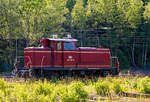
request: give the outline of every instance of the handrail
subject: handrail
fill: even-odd
[[[116,62],[118,61],[118,57],[116,56],[112,56],[111,59],[111,67],[116,67]],[[113,61],[114,58],[114,63]]]
[[[44,59],[46,56],[43,56],[42,59],[41,63],[41,67],[42,67]]]

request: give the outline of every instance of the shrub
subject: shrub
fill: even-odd
[[[35,100],[35,102],[50,102],[50,97],[48,96],[43,95],[39,95],[37,100]],[[33,102],[34,102],[34,101],[33,101]]]
[[[28,93],[28,89],[26,84],[24,83],[20,84],[22,83],[16,83],[14,86],[13,91],[14,99],[15,97],[16,101],[20,101],[19,102],[23,100],[25,101],[29,100],[27,98],[29,97],[27,96],[31,93]]]
[[[150,78],[146,77],[145,77],[141,79],[139,79],[138,84],[138,88],[140,92],[145,93],[150,93]]]
[[[7,85],[5,81],[3,80],[5,79],[0,79],[0,89],[3,90],[7,87]]]
[[[117,94],[124,92],[123,91],[120,84],[118,82],[114,82],[113,84],[113,88],[112,88],[116,95]]]
[[[110,95],[110,86],[109,88],[110,83],[106,81],[100,82],[99,80],[95,85],[95,89],[97,93],[97,94],[105,96],[108,95]]]
[[[60,100],[63,96],[67,97],[67,87],[65,86],[61,86],[59,85],[55,87],[53,93],[51,95],[51,102],[55,102],[60,101]]]
[[[56,87],[55,90],[51,96],[51,101],[54,102],[58,101],[65,102],[80,102],[78,101],[83,102],[85,102],[88,97],[88,94],[84,88],[84,85],[80,82],[74,82],[69,85],[63,86],[64,85]]]
[[[70,85],[70,90],[73,96],[75,96],[77,99],[78,102],[81,98],[82,101],[85,101],[88,97],[88,92],[85,90],[84,85],[80,82],[75,82]]]
[[[11,92],[9,88],[9,84],[3,79],[1,79],[0,82],[0,90],[2,90],[5,96],[7,96],[11,94]]]
[[[35,93],[36,95],[40,95],[44,94],[46,96],[47,95],[51,95],[52,93],[52,89],[53,91],[54,85],[52,84],[46,82],[48,81],[44,81],[44,83],[40,82],[37,83],[37,85],[35,85]]]
[[[4,97],[4,95],[3,91],[0,90],[0,102],[2,102],[2,101]]]

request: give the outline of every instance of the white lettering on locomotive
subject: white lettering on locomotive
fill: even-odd
[[[67,62],[68,61],[75,61],[75,58],[74,60],[72,56],[68,56]]]

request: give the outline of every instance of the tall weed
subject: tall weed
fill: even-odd
[[[46,96],[47,95],[51,95],[54,88],[54,84],[51,84],[46,82],[42,83],[43,82],[38,82],[34,87],[36,88],[34,90],[36,95],[42,95],[42,94]]]
[[[122,86],[121,88],[120,82],[119,84],[116,80],[113,84],[112,88],[116,95],[117,94],[124,92],[123,91]]]
[[[140,78],[138,81],[138,88],[141,93],[150,93],[150,78],[148,77],[143,77],[145,78]]]
[[[110,87],[111,83],[110,83],[107,81],[98,81],[95,85],[95,89],[97,94],[104,96],[110,95],[111,94]]]

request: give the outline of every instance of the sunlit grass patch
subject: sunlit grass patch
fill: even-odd
[[[144,93],[149,93],[150,95],[150,78],[149,77],[145,77],[143,78],[139,78],[137,83],[137,87],[139,91],[139,92]]]
[[[76,79],[72,78],[62,79],[60,80],[58,79],[54,81],[48,81],[45,79],[44,81],[38,80],[29,80],[22,82],[11,82],[3,80],[5,79],[0,79],[0,102],[49,102],[54,102],[58,101],[63,102],[85,102],[90,99],[91,94],[95,95],[99,95],[99,100],[119,100],[120,96],[125,92],[134,93],[140,93],[149,94],[150,92],[150,78],[148,77],[143,77],[143,78],[136,76],[137,77],[130,76],[132,77],[111,77],[109,76],[105,78],[99,77],[101,78],[94,78],[90,79],[84,78],[78,78]]]

